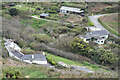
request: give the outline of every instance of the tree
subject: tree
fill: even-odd
[[[18,15],[19,11],[18,13],[18,9],[14,8],[12,8],[9,10],[9,14],[12,16],[14,16]]]
[[[83,40],[79,38],[75,38],[72,43],[71,45],[72,51],[72,52],[84,55],[86,55],[86,53],[88,53],[89,48],[88,44],[83,41]]]

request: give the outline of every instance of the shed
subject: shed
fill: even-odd
[[[67,67],[67,64],[66,64],[62,62],[58,62],[58,64],[63,65],[61,66]]]
[[[40,18],[44,18],[50,15],[46,13],[42,13],[41,15],[40,13]]]

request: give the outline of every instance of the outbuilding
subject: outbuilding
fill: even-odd
[[[50,15],[46,13],[42,13],[41,15],[40,13],[40,18],[44,18],[49,16]]]
[[[79,9],[81,8],[76,8],[63,6],[60,8],[60,12],[64,13],[64,14],[68,13],[73,14],[79,14],[84,13],[84,10]]]

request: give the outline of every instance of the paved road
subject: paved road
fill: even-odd
[[[98,18],[105,15],[109,15],[107,14],[102,14],[98,15],[88,16],[92,23],[94,23],[94,25],[98,28],[108,31],[110,34],[111,35],[119,39],[120,39],[120,37],[117,36],[113,34],[106,29],[99,23]],[[115,13],[114,12],[114,14],[115,14]]]

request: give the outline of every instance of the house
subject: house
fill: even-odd
[[[47,61],[45,55],[41,54],[28,54],[30,55],[25,55],[20,58],[22,61],[30,63],[43,64],[47,64]]]
[[[84,10],[79,9],[81,8],[76,8],[63,6],[60,8],[60,12],[64,13],[65,15],[66,13],[73,14],[79,14],[84,13]]]
[[[67,67],[67,64],[66,64],[62,62],[58,62],[58,64],[63,65],[61,66]]]
[[[23,61],[29,63],[43,64],[47,64],[47,61],[45,55],[44,51],[42,55],[42,53],[40,54],[35,54],[25,55],[19,51],[22,49],[16,44],[12,41],[14,40],[8,39],[7,38],[5,44],[4,42],[5,47],[7,50],[9,54],[9,56],[17,59],[21,61]]]
[[[77,36],[82,39],[83,39],[83,41],[87,42],[92,41],[96,42],[98,44],[104,44],[105,40],[108,38],[109,32],[105,30],[97,30],[99,31],[94,31],[90,32],[85,35]]]
[[[41,15],[40,13],[40,18],[44,18],[50,15],[46,13],[42,13]]]

